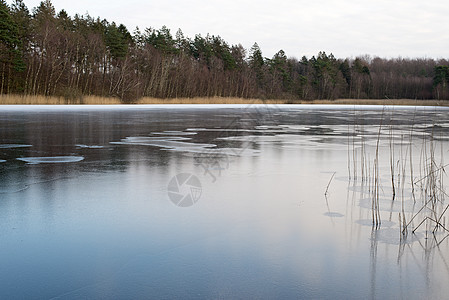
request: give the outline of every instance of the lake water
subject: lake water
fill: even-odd
[[[443,227],[449,214],[445,214],[446,179],[444,158],[449,148],[449,110],[444,108],[265,105],[156,105],[148,106],[0,106],[0,298],[4,299],[173,298],[199,299],[222,298],[327,298],[364,299],[368,298],[441,299],[449,295],[449,240]],[[373,203],[377,185],[381,226],[373,227]],[[401,234],[400,218],[406,216],[406,224],[416,215],[405,236]],[[433,191],[436,208],[428,208],[428,191]],[[440,228],[432,235],[433,224],[429,215],[439,219]],[[395,199],[392,195],[392,172],[395,185]]]

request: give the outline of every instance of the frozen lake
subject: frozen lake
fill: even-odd
[[[449,148],[449,109],[430,107],[331,106],[281,105],[155,105],[151,106],[0,106],[0,298],[62,299],[115,298],[141,299],[146,298],[215,298],[329,298],[362,299],[370,298],[441,299],[449,295],[449,243],[445,208],[447,204],[445,161]],[[375,198],[381,225],[373,228],[373,202]],[[433,233],[434,218],[441,226]],[[408,225],[406,235],[401,234],[404,223]]]

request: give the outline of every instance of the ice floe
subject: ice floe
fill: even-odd
[[[191,132],[175,131],[165,131],[163,132],[152,132],[153,135],[158,135],[175,136],[184,136],[194,135],[198,134],[195,132]]]
[[[147,138],[141,137],[128,137],[123,139],[119,142],[110,142],[111,144],[126,145],[132,145],[151,146],[170,149],[183,148],[197,148],[201,149],[213,147],[217,146],[214,144],[197,143],[183,142],[178,140],[180,139],[164,138],[160,138],[156,139],[151,137]]]
[[[18,158],[16,159],[25,162],[29,164],[34,164],[55,163],[67,163],[78,162],[84,160],[84,156],[56,156],[52,157],[26,157]]]
[[[6,149],[21,148],[25,148],[32,147],[32,145],[22,144],[0,144],[0,149]]]
[[[89,145],[77,144],[76,147],[80,148],[95,149],[99,149],[104,148],[104,146],[96,145]]]
[[[110,144],[117,145],[126,145],[149,146],[162,148],[162,150],[197,154],[213,156],[252,156],[257,155],[259,151],[247,148],[217,148],[217,144],[187,142],[184,140],[192,140],[189,138],[172,136],[174,137],[127,137],[118,142],[110,142]]]
[[[327,212],[325,213],[324,214],[324,215],[332,218],[334,217],[339,218],[344,217],[344,215],[337,212]]]

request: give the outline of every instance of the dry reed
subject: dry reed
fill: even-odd
[[[250,99],[226,97],[207,97],[185,98],[176,98],[168,99],[145,97],[135,101],[134,104],[338,104],[361,105],[405,105],[428,106],[449,106],[449,100],[440,101],[434,100],[423,100],[401,99],[388,100],[378,99],[347,99],[325,100],[297,100],[275,99],[266,100],[258,99]],[[0,105],[26,105],[33,104],[42,105],[51,104],[56,105],[73,104],[99,105],[104,104],[122,104],[119,98],[112,97],[84,96],[79,98],[69,99],[63,97],[59,97],[11,95],[0,95]]]
[[[74,99],[69,99],[62,97],[31,96],[11,95],[0,95],[0,104],[3,105],[50,105],[85,104],[95,105],[116,104],[121,104],[120,100],[117,98],[109,97],[87,96],[82,98]]]
[[[393,123],[386,131],[386,137],[389,141],[389,151],[381,152],[380,140],[384,138],[382,130],[384,117],[384,107],[375,139],[376,143],[374,147],[375,157],[373,161],[365,159],[369,154],[366,149],[366,138],[360,129],[362,125],[355,122],[353,126],[352,142],[349,137],[350,132],[348,127],[348,164],[349,180],[360,181],[363,187],[365,179],[370,185],[371,201],[371,211],[373,227],[379,228],[382,222],[380,204],[379,199],[383,174],[390,177],[392,197],[391,211],[393,208],[393,203],[399,194],[400,198],[399,227],[401,235],[401,241],[406,237],[409,230],[413,233],[425,226],[425,235],[432,234],[441,229],[449,233],[449,230],[445,224],[446,216],[449,212],[449,204],[445,204],[445,197],[449,196],[445,190],[444,179],[447,175],[445,169],[449,164],[444,164],[444,155],[445,151],[441,142],[439,151],[437,151],[437,140],[443,140],[443,136],[435,139],[435,124],[433,124],[431,133],[423,133],[423,141],[420,152],[418,170],[414,170],[413,149],[413,143],[415,112],[409,134],[400,134],[400,146],[395,150],[395,135]],[[389,153],[390,175],[380,173],[381,153]],[[421,206],[415,212],[414,205],[412,212],[407,212],[405,205],[407,195],[414,204],[420,199]],[[361,144],[361,150],[360,157],[357,156],[356,145]],[[421,189],[421,195],[415,195],[415,185]],[[355,137],[360,130],[360,142],[355,143]],[[362,173],[361,179],[357,177],[358,170]],[[414,178],[415,173],[421,174],[418,179]],[[411,179],[406,179],[408,173]],[[394,156],[398,150],[398,157]],[[410,192],[406,192],[406,185]],[[364,174],[369,175],[366,179]],[[394,177],[397,176],[397,183]]]

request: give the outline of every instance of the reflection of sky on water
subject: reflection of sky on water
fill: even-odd
[[[0,159],[4,160],[0,170],[0,293],[1,297],[74,298],[142,298],[151,295],[157,298],[336,298],[437,298],[448,293],[448,238],[430,252],[424,251],[435,245],[420,233],[405,243],[398,243],[398,214],[403,202],[389,200],[388,176],[382,182],[381,208],[385,224],[375,232],[367,224],[371,219],[368,184],[348,183],[347,171],[348,140],[359,151],[363,145],[373,159],[381,110],[354,111],[346,108],[279,106],[267,120],[267,126],[260,120],[251,120],[245,106],[217,106],[209,107],[155,106],[127,107],[53,108],[0,108],[0,145],[28,145],[32,147],[0,147]],[[437,121],[442,136],[449,121],[447,110],[440,110],[436,120],[434,110],[396,109],[385,125],[394,124],[394,136],[410,136],[410,114],[415,115],[413,160],[420,161],[419,147]],[[202,182],[202,197],[190,208],[178,208],[167,198],[167,184],[174,175],[184,172],[195,174]],[[84,157],[82,161],[30,165],[16,158],[62,157]],[[209,171],[198,163],[198,155],[205,152],[212,157],[229,157]],[[409,199],[410,190],[403,189],[405,211],[414,211],[420,206]],[[380,161],[380,173],[389,174],[388,156]],[[326,200],[324,192],[335,171]],[[389,147],[389,140],[384,139],[380,147]],[[399,159],[401,153],[398,145],[394,152]],[[364,122],[354,127],[355,118]]]

